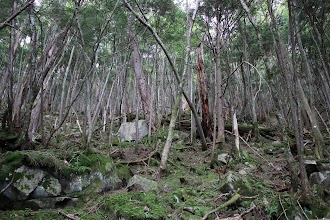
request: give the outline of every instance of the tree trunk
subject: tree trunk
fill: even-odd
[[[166,169],[166,164],[170,148],[172,143],[173,133],[179,108],[181,101],[182,96],[180,92],[176,99],[175,103],[172,109],[171,117],[168,134],[165,145],[163,149],[162,155],[161,159],[160,170],[163,171]],[[181,88],[182,88],[185,81],[184,80],[186,76],[188,68],[189,59],[191,47],[191,39],[192,29],[195,19],[196,15],[199,5],[199,1],[197,1],[196,6],[196,7],[190,21],[189,16],[187,12],[187,29],[186,48],[185,59],[184,63],[183,78],[179,86]],[[186,10],[188,11],[187,5],[189,4],[186,4]]]
[[[154,118],[152,115],[154,112],[151,106],[152,105],[151,100],[151,90],[148,84],[147,85],[147,80],[143,70],[142,61],[141,55],[137,39],[134,29],[135,28],[132,28],[129,35],[129,38],[131,42],[130,46],[132,50],[132,56],[135,75],[137,82],[138,87],[141,98],[143,111],[145,118],[146,121],[153,129],[155,125],[154,122]]]
[[[300,100],[298,99],[296,104],[293,94],[295,93],[293,86],[295,85],[296,73],[295,57],[295,53],[292,54],[292,64],[290,61],[288,51],[285,47],[278,28],[273,11],[272,4],[270,0],[268,0],[268,9],[273,27],[275,31],[275,38],[277,45],[277,52],[278,60],[286,80],[286,84],[288,92],[289,99],[291,110],[291,115],[294,127],[295,133],[296,145],[298,153],[299,166],[300,170],[300,175],[302,183],[302,195],[304,196],[304,200],[307,201],[311,194],[308,181],[305,167],[304,162],[304,154],[302,140],[302,128],[300,112]],[[295,43],[293,38],[292,19],[289,13],[289,24],[291,33],[292,47],[295,48]],[[288,0],[289,10],[291,6],[291,1]],[[292,73],[295,77],[293,80],[291,77]]]
[[[216,41],[216,56],[215,60],[216,68],[216,84],[215,88],[216,92],[216,104],[217,116],[214,116],[214,118],[217,118],[218,128],[217,136],[216,139],[222,143],[225,139],[225,132],[224,126],[225,122],[224,121],[223,106],[222,85],[222,79],[221,58],[221,44],[220,46],[221,40],[220,20],[220,16],[218,11],[217,18]],[[215,120],[214,123],[216,123]]]
[[[211,118],[209,110],[208,95],[208,85],[207,76],[205,70],[203,58],[203,44],[201,43],[197,49],[197,66],[198,74],[199,86],[200,96],[202,108],[202,122],[201,122],[204,134],[211,139],[213,135],[212,131],[211,122]]]

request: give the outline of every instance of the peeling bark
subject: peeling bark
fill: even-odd
[[[213,134],[211,124],[211,118],[209,109],[208,94],[208,89],[207,76],[205,70],[203,59],[203,47],[202,42],[197,49],[197,64],[198,76],[199,84],[200,96],[202,107],[202,120],[201,124],[202,124],[203,131],[206,137],[208,137],[212,139]]]

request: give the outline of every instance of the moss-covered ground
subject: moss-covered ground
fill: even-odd
[[[137,174],[158,182],[160,190],[156,192],[131,192],[124,188],[117,191],[90,195],[77,207],[69,207],[53,210],[42,210],[38,211],[26,210],[0,211],[0,219],[70,219],[88,219],[92,220],[111,219],[188,219],[201,219],[205,216],[209,219],[293,219],[297,216],[310,219],[324,217],[330,212],[329,205],[319,199],[315,201],[315,206],[300,204],[300,192],[294,192],[291,187],[291,178],[286,166],[285,145],[265,138],[259,139],[258,143],[254,143],[246,138],[247,142],[241,144],[241,155],[240,159],[235,149],[233,150],[234,142],[232,137],[228,136],[224,144],[216,143],[215,148],[215,155],[222,153],[228,153],[233,158],[226,164],[219,162],[211,163],[212,143],[207,151],[202,151],[198,142],[191,144],[189,136],[176,129],[173,143],[168,160],[166,172],[159,172],[160,157],[167,135],[167,131],[165,127],[152,135],[151,139],[145,138],[137,145],[133,142],[129,143],[125,142],[121,143],[115,139],[112,146],[96,145],[88,150],[79,150],[79,144],[74,147],[42,150],[9,152],[5,153],[0,161],[1,169],[0,178],[8,178],[7,174],[23,164],[29,164],[56,170],[66,175],[72,172],[79,174],[97,169],[104,173],[110,169],[119,169],[122,177],[127,181],[131,176],[130,172]],[[239,199],[223,208],[210,213],[210,211],[220,206],[233,197],[236,193],[240,195]],[[234,189],[228,189],[227,182],[230,178],[235,180]],[[316,188],[312,193],[317,193]]]

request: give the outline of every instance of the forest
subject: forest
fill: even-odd
[[[289,220],[330,219],[330,2],[325,0],[66,0],[0,0],[0,219],[101,219],[214,219],[218,220],[269,219]]]

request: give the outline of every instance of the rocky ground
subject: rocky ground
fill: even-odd
[[[305,160],[313,195],[311,202],[304,203],[301,199],[299,178],[295,150],[274,135],[265,139],[263,135],[257,142],[248,135],[242,135],[240,157],[234,147],[234,138],[228,134],[225,144],[216,143],[215,160],[211,159],[212,143],[207,151],[202,151],[198,141],[191,146],[189,134],[183,130],[175,130],[174,139],[168,162],[167,172],[159,173],[160,154],[167,136],[166,127],[154,133],[151,138],[143,138],[140,143],[119,141],[115,138],[112,146],[101,145],[102,135],[93,147],[87,150],[80,149],[79,142],[74,142],[76,137],[72,135],[60,144],[49,149],[39,149],[11,152],[3,152],[0,162],[1,167],[0,180],[0,208],[5,210],[0,211],[1,219],[150,219],[226,219],[230,220],[249,219],[307,219],[330,218],[330,161]]]

